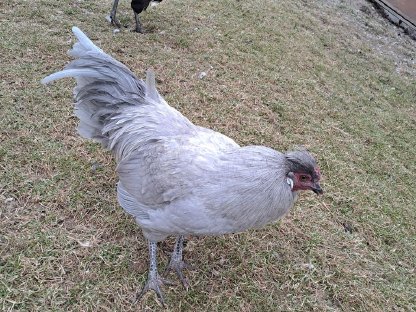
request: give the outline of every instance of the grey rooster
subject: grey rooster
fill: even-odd
[[[137,299],[150,289],[155,291],[160,301],[164,303],[163,295],[160,287],[165,281],[158,272],[156,255],[157,243],[170,236],[177,236],[171,259],[165,272],[174,270],[186,289],[189,285],[182,272],[186,266],[182,257],[183,235],[217,235],[239,232],[252,228],[259,228],[285,215],[295,202],[299,190],[311,190],[317,194],[323,193],[319,183],[320,172],[315,160],[307,151],[293,151],[285,154],[263,146],[240,146],[230,138],[212,130],[195,125],[166,102],[157,91],[153,72],[148,70],[146,82],[139,79],[124,65],[103,52],[83,33],[74,26],[73,31],[78,39],[70,53],[75,59],[63,70],[50,75],[41,81],[45,84],[57,79],[75,77],[77,85],[74,91],[75,101],[75,114],[80,120],[78,131],[82,137],[96,140],[113,153],[116,159],[119,181],[117,185],[118,202],[125,211],[134,217],[148,242],[150,263],[147,281]]]
[[[135,31],[141,33],[143,33],[142,25],[141,25],[139,17],[139,14],[147,9],[149,5],[155,5],[161,2],[163,0],[132,0],[131,3],[131,8],[133,9],[135,17],[136,26]],[[117,27],[121,27],[121,23],[117,20],[116,16],[118,4],[119,0],[114,0],[112,9],[110,15],[110,19],[112,24],[116,25]]]

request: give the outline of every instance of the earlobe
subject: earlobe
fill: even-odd
[[[287,177],[286,181],[289,186],[290,184],[291,190],[293,190],[294,184],[294,180],[293,180],[295,176],[293,172],[289,172],[287,175]]]
[[[288,177],[287,178],[286,180],[287,182],[290,186],[292,191],[293,189],[294,183],[292,179]]]

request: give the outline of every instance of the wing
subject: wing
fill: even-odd
[[[182,200],[191,195],[196,184],[200,184],[207,171],[217,166],[222,154],[232,149],[239,148],[238,144],[231,139],[219,133],[199,126],[197,131],[190,135],[182,135],[166,137],[154,141],[131,153],[130,157],[121,161],[118,165],[117,170],[119,176],[121,188],[118,193],[120,204],[126,211],[135,216],[141,218],[145,209],[157,209],[165,207],[175,200]]]

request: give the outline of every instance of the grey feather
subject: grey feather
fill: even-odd
[[[146,212],[146,207],[142,207],[142,205],[125,190],[120,181],[118,184],[117,182],[117,195],[118,201],[121,207],[128,213],[134,217],[140,219],[140,220],[144,220],[149,218],[149,216]]]
[[[231,139],[217,132],[193,124],[179,112],[167,104],[156,89],[154,73],[150,69],[147,73],[146,83],[136,77],[128,68],[99,49],[78,29],[74,28],[74,32],[79,41],[69,53],[76,58],[64,70],[46,77],[42,82],[46,83],[66,77],[74,77],[78,83],[74,91],[75,102],[75,113],[80,121],[78,131],[82,137],[98,140],[115,155],[118,164],[117,171],[120,180],[117,190],[119,202],[126,212],[134,216],[147,238],[152,241],[159,241],[170,235],[194,234],[199,235],[214,235],[243,231],[249,228],[260,227],[281,217],[294,205],[297,195],[286,181],[293,162],[302,162],[296,153],[286,155],[268,148],[259,146],[241,147]]]
[[[155,75],[153,71],[154,70],[148,69],[146,79],[146,97],[153,100],[157,103],[161,100],[161,98],[156,88]]]

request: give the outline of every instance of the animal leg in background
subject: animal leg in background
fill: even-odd
[[[139,33],[143,33],[142,26],[139,18],[139,14],[135,12],[134,13],[135,17],[136,27],[135,31]]]
[[[147,9],[151,1],[149,0],[132,0],[131,3],[131,7],[134,12],[136,25],[135,31],[139,33],[143,33],[143,31],[139,16],[139,14]]]
[[[118,4],[119,0],[114,0],[112,9],[110,15],[110,19],[112,24],[117,27],[120,28],[121,26],[120,22],[117,20],[116,15]]]

